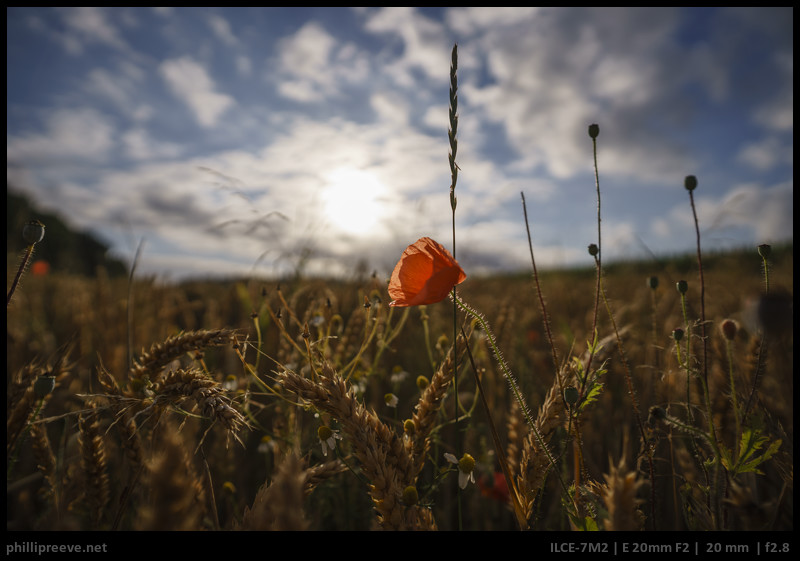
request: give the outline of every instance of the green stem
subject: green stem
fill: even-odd
[[[7,306],[9,306],[11,302],[14,293],[18,285],[22,275],[33,253],[34,248],[35,244],[30,244],[27,248],[16,274],[11,287],[8,293],[7,298]]]
[[[726,341],[728,359],[732,401],[734,418],[735,419],[736,433],[734,443],[734,457],[738,459],[738,454],[739,440],[741,436],[741,429],[739,415],[737,395],[736,393],[734,377],[733,360],[732,346],[730,341]]]

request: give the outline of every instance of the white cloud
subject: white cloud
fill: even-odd
[[[527,20],[534,16],[541,8],[535,7],[494,7],[466,7],[449,9],[445,17],[447,24],[460,34],[471,35],[494,27],[513,24],[521,20]]]
[[[210,14],[207,20],[210,27],[215,36],[228,46],[235,47],[239,45],[239,41],[235,34],[233,33],[229,22],[224,18],[215,14]]]
[[[190,57],[186,56],[178,58],[165,60],[159,67],[160,73],[174,95],[189,106],[199,124],[206,128],[215,126],[223,113],[236,103],[231,96],[217,92],[215,84],[204,67]]]
[[[365,29],[371,33],[393,35],[399,36],[403,41],[404,50],[400,58],[386,66],[387,73],[402,85],[410,86],[415,83],[411,73],[414,69],[420,70],[429,78],[438,81],[447,81],[450,62],[450,53],[452,48],[443,25],[426,17],[411,7],[384,7],[370,14],[365,24]]]
[[[152,114],[152,107],[142,99],[145,77],[141,67],[127,61],[122,63],[113,71],[103,68],[96,68],[91,71],[84,82],[84,90],[86,95],[104,98],[112,103],[125,116],[135,121],[146,121]]]
[[[389,93],[382,92],[373,94],[370,99],[370,105],[377,114],[376,120],[382,122],[395,124],[398,126],[407,126],[409,117],[409,108],[403,97]]]
[[[62,109],[52,111],[46,119],[44,132],[17,136],[7,138],[7,160],[29,164],[40,163],[52,164],[73,159],[93,161],[102,160],[114,145],[114,127],[108,118],[94,109],[86,108]]]
[[[719,197],[695,197],[695,204],[702,237],[723,235],[726,230],[734,228],[744,228],[750,231],[757,243],[767,243],[791,240],[793,236],[793,185],[791,181],[770,186],[753,184],[737,185]],[[651,231],[658,238],[672,243],[687,236],[694,238],[695,222],[688,202],[676,206],[652,222]]]
[[[288,98],[305,102],[318,100],[335,91],[335,83],[333,79],[330,62],[331,54],[337,43],[335,38],[328,33],[317,23],[311,22],[306,24],[292,36],[282,39],[278,47],[278,54],[280,70],[289,80],[279,84],[279,92]]]
[[[107,19],[108,9],[95,7],[72,7],[60,9],[65,23],[74,33],[65,34],[63,44],[71,54],[82,54],[87,43],[98,43],[122,50],[128,50],[128,45],[117,30]]]
[[[148,132],[143,128],[138,127],[128,131],[122,135],[121,140],[123,146],[128,157],[135,160],[170,159],[179,156],[182,152],[182,148],[177,144],[158,141],[152,138]]]
[[[280,40],[277,46],[276,60],[279,72],[273,79],[278,79],[277,88],[278,92],[285,97],[299,102],[317,102],[332,96],[341,94],[344,86],[348,84],[362,85],[363,81],[369,76],[369,63],[364,53],[353,43],[341,43],[318,23],[311,21],[302,26],[297,32]]]
[[[791,145],[786,145],[778,138],[774,136],[770,136],[759,141],[751,143],[742,148],[737,157],[742,162],[760,171],[765,171],[773,168],[777,165],[792,165],[793,159],[793,150]]]

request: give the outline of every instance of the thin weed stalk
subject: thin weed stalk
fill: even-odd
[[[743,413],[743,420],[747,418],[757,393],[763,367],[767,350],[767,334],[764,330],[760,333],[761,339],[757,355],[752,387]],[[764,278],[764,293],[769,295],[769,258],[771,255],[771,246],[767,244],[762,244],[758,246],[758,252],[762,260],[762,267]]]
[[[27,223],[23,228],[23,237],[28,245],[13,280],[7,296],[7,307],[11,305],[12,298],[18,286],[22,276],[30,261],[37,243],[41,242],[44,237],[45,231],[45,225],[36,219]]]

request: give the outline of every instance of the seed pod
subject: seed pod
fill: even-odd
[[[565,400],[569,405],[573,405],[577,402],[579,395],[577,388],[570,386],[564,389],[564,396]]]
[[[726,319],[721,323],[720,328],[723,335],[728,341],[733,341],[736,335],[738,328],[738,324],[734,320],[730,319]]]
[[[45,232],[45,225],[36,219],[25,224],[23,228],[23,238],[27,243],[32,245],[38,243],[43,239]]]

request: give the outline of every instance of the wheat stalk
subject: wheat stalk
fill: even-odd
[[[79,441],[82,459],[81,464],[86,479],[85,484],[85,501],[89,511],[91,521],[95,527],[99,524],[110,497],[109,479],[106,466],[107,462],[105,443],[99,424],[99,409],[93,401],[88,401],[86,410],[78,416]]]

